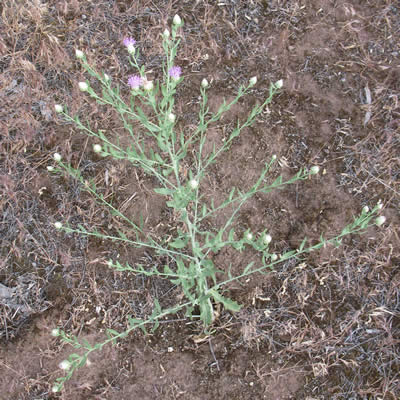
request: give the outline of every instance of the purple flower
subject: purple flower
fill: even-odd
[[[178,80],[180,78],[181,72],[182,72],[181,67],[177,66],[172,66],[174,67],[170,68],[168,72],[170,77],[172,77],[173,80]]]
[[[125,37],[123,41],[124,46],[126,46],[128,50],[129,53],[134,53],[135,51],[135,47],[133,46],[137,43],[136,42],[133,38],[129,37]]]
[[[137,90],[142,84],[142,79],[141,77],[137,75],[132,75],[134,76],[130,76],[128,80],[128,84],[133,90]]]
[[[130,46],[134,46],[136,43],[136,41],[131,37],[127,37],[123,39],[123,42],[124,46],[128,47]]]

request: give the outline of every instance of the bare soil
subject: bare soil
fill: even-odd
[[[400,4],[393,0],[225,0],[221,1],[123,0],[62,1],[48,0],[3,0],[0,6],[0,239],[0,399],[59,399],[271,399],[400,399],[400,102]],[[159,78],[162,52],[160,35],[176,13],[185,21],[177,62],[185,75],[176,97],[177,130],[190,130],[197,124],[199,85],[205,76],[211,84],[209,91],[210,108],[215,111],[224,99],[232,99],[238,87],[254,75],[259,79],[253,91],[208,132],[209,146],[221,144],[234,124],[268,96],[269,83],[284,79],[284,89],[210,170],[201,187],[208,200],[223,201],[233,186],[248,189],[274,153],[279,157],[270,174],[291,176],[301,168],[319,164],[321,175],[272,194],[255,197],[242,209],[235,228],[239,232],[269,230],[276,253],[296,248],[306,236],[314,241],[324,232],[329,236],[339,232],[365,205],[373,206],[381,199],[387,221],[383,228],[370,228],[364,235],[348,237],[338,249],[326,248],[300,261],[284,262],[273,271],[228,286],[230,296],[245,306],[236,315],[221,309],[213,325],[214,335],[205,335],[200,324],[179,314],[165,320],[153,335],[136,332],[114,346],[107,347],[90,358],[91,364],[78,370],[60,394],[50,393],[54,380],[62,374],[57,365],[74,350],[49,335],[55,326],[94,343],[104,339],[106,327],[122,331],[130,315],[141,318],[151,313],[156,297],[164,307],[180,300],[181,292],[168,281],[110,271],[105,262],[110,258],[149,265],[162,262],[151,253],[95,239],[55,231],[55,220],[111,232],[127,228],[105,210],[72,179],[48,174],[47,168],[56,150],[106,195],[136,223],[141,213],[147,231],[163,237],[176,228],[174,215],[167,208],[162,197],[153,192],[156,182],[128,164],[97,156],[92,150],[93,141],[54,115],[54,103],[66,104],[70,112],[86,117],[92,126],[124,141],[128,138],[111,111],[90,101],[77,89],[77,82],[87,78],[75,57],[75,47],[85,52],[91,64],[106,72],[128,92],[126,81],[132,72],[122,40],[126,36],[135,36],[150,78]],[[250,250],[239,254],[227,248],[215,255],[214,262],[221,270],[237,273],[255,256]],[[210,229],[217,227],[225,215],[208,222]],[[189,158],[182,174],[191,168]]]

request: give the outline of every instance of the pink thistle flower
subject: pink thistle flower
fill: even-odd
[[[129,53],[134,53],[135,51],[135,47],[136,42],[133,38],[129,37],[127,37],[123,39],[123,45],[127,47]]]
[[[132,75],[134,76],[130,76],[128,80],[128,85],[134,90],[138,90],[142,84],[142,79],[141,77],[137,75]]]
[[[181,67],[177,66],[172,66],[174,67],[170,68],[168,72],[170,77],[174,80],[178,80],[179,79],[182,72]]]
[[[136,42],[133,38],[129,37],[127,37],[123,39],[123,42],[124,46],[129,47],[129,46],[133,46],[137,43]]]

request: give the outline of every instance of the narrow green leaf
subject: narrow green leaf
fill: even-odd
[[[130,326],[130,327],[134,327],[142,323],[142,320],[131,317],[128,317],[128,322]]]
[[[282,176],[279,176],[273,183],[271,186],[274,187],[274,186],[278,186],[282,184],[283,180]]]
[[[298,250],[298,252],[301,252],[304,248],[305,245],[307,241],[307,238],[304,238]]]
[[[112,335],[115,336],[119,336],[120,333],[113,329],[109,328],[108,330],[107,328],[107,332]]]
[[[164,274],[171,275],[176,275],[171,269],[168,265],[164,265]]]
[[[285,260],[286,260],[290,258],[295,254],[298,252],[295,250],[291,251],[285,253],[280,256],[282,257],[280,257],[282,261]]]
[[[233,187],[230,193],[229,198],[229,202],[232,200],[236,189],[234,188],[236,187]]]
[[[243,272],[243,274],[247,274],[254,264],[254,260],[253,262],[250,262],[246,267]]]
[[[72,363],[81,358],[81,356],[75,353],[73,353],[68,356],[68,361]]]
[[[199,302],[200,312],[200,318],[205,326],[209,326],[212,322],[213,318],[213,308],[211,303],[209,299],[207,298],[206,298]]]
[[[156,299],[158,298],[154,298],[154,307],[153,314],[151,315],[156,316],[157,316],[161,314],[161,307],[158,300]]]
[[[158,320],[156,318],[153,323],[153,327],[151,329],[151,333],[154,333],[158,328],[160,324]]]
[[[172,189],[164,188],[156,188],[152,189],[158,194],[166,196],[169,195],[173,194],[174,191]]]
[[[86,339],[81,339],[82,342],[85,348],[87,348],[89,351],[92,347]]]
[[[228,276],[228,278],[231,279],[233,278],[231,270],[232,270],[232,264],[230,263],[228,267],[228,272],[227,270]]]
[[[240,311],[240,310],[242,306],[235,301],[231,299],[226,298],[219,293],[218,291],[211,289],[210,292],[215,300],[216,301],[222,304],[223,304],[224,308],[231,311],[236,312]]]
[[[81,361],[78,363],[77,368],[79,368],[85,365],[87,361],[87,355],[83,355]]]
[[[169,246],[173,248],[180,249],[184,248],[186,246],[187,242],[187,240],[183,240],[178,238],[179,239],[176,239],[172,242],[169,243]]]

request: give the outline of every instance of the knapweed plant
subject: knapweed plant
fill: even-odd
[[[96,92],[89,81],[79,83],[79,88],[98,103],[114,108],[131,139],[130,147],[123,148],[117,138],[112,138],[101,130],[95,131],[77,116],[71,117],[64,106],[56,105],[55,110],[66,121],[75,123],[77,127],[96,141],[93,150],[102,156],[130,162],[135,167],[156,179],[158,184],[154,191],[165,198],[166,207],[172,209],[178,220],[175,236],[160,239],[144,233],[142,223],[135,223],[106,199],[97,189],[94,183],[86,181],[78,170],[63,162],[60,153],[53,156],[59,167],[48,166],[49,171],[67,173],[77,181],[114,215],[125,222],[129,229],[114,236],[98,230],[87,230],[83,226],[71,227],[68,223],[56,222],[54,227],[67,233],[77,233],[123,243],[150,251],[166,260],[164,266],[127,265],[112,259],[108,260],[108,266],[118,271],[168,279],[175,285],[180,286],[184,295],[182,303],[163,310],[158,301],[154,300],[155,307],[151,315],[145,319],[129,318],[129,326],[122,332],[107,328],[107,337],[103,342],[92,345],[57,328],[51,333],[80,351],[61,363],[60,368],[66,370],[66,376],[59,378],[53,388],[56,393],[72,375],[74,370],[86,363],[91,352],[102,349],[108,343],[127,336],[131,331],[140,328],[146,333],[149,326],[154,331],[164,316],[183,310],[188,318],[200,318],[205,329],[209,329],[213,322],[215,305],[219,303],[227,310],[237,312],[242,306],[223,292],[226,284],[256,273],[266,272],[277,264],[292,258],[297,258],[329,244],[340,245],[342,238],[350,234],[363,231],[373,223],[382,224],[385,220],[382,216],[372,221],[381,207],[380,203],[371,210],[366,206],[358,216],[336,236],[328,239],[321,235],[320,242],[312,244],[305,239],[298,248],[277,256],[271,249],[271,237],[267,230],[257,233],[243,229],[244,234],[238,235],[233,227],[243,205],[253,196],[268,193],[300,180],[308,179],[320,171],[317,166],[299,170],[294,176],[285,181],[281,176],[271,182],[267,175],[277,156],[273,156],[260,171],[259,177],[246,192],[233,186],[225,200],[216,205],[214,201],[208,201],[202,193],[202,187],[208,167],[213,164],[222,153],[229,150],[233,142],[245,128],[251,126],[276,93],[283,87],[283,81],[279,80],[269,86],[269,97],[261,104],[255,106],[244,121],[238,123],[219,147],[215,146],[212,151],[205,151],[208,128],[217,121],[257,84],[256,77],[251,78],[247,84],[240,86],[234,99],[229,102],[224,101],[216,112],[209,111],[207,92],[210,84],[204,78],[199,88],[201,97],[199,108],[197,128],[189,133],[177,130],[174,97],[177,87],[183,79],[181,69],[175,62],[179,41],[176,33],[183,24],[179,16],[174,16],[171,32],[166,29],[162,35],[165,58],[162,67],[162,81],[156,82],[147,79],[145,66],[139,64],[138,50],[134,39],[126,38],[123,42],[129,53],[130,63],[136,74],[129,77],[127,84],[130,88],[129,101],[124,100],[119,88],[107,74],[98,72],[88,63],[83,51],[77,50],[76,55],[89,75],[101,83],[101,93]],[[231,270],[219,271],[213,263],[213,255],[228,245],[239,252],[248,247],[259,253],[259,264],[252,262],[245,266],[239,275],[232,276]],[[223,210],[229,215],[224,223],[214,230],[204,230],[205,221],[209,221]],[[192,161],[191,171],[183,175],[183,161],[189,155]]]

